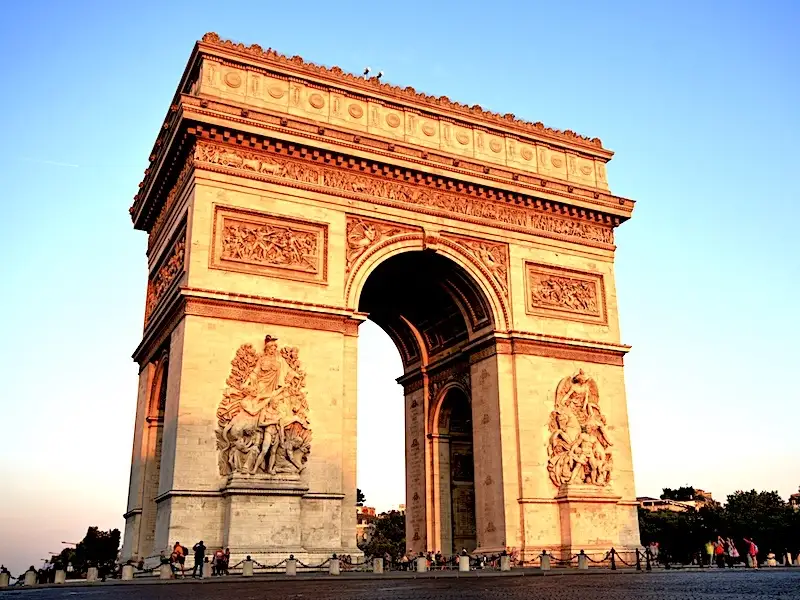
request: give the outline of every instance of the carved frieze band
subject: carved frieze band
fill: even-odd
[[[327,225],[253,211],[240,210],[217,205],[214,211],[213,247],[210,257],[210,267],[222,269],[324,283],[327,279]]]
[[[185,229],[177,238],[165,256],[160,265],[151,275],[148,282],[145,311],[145,326],[149,323],[151,316],[163,298],[183,273],[185,269],[186,234]]]
[[[185,162],[182,169],[177,178],[175,183],[168,193],[166,199],[159,212],[149,233],[148,242],[148,250],[152,249],[159,237],[167,218],[172,211],[177,199],[192,171],[193,167],[193,155],[190,153]]]
[[[602,274],[526,262],[527,310],[530,314],[601,324],[607,324],[604,283]]]
[[[240,171],[250,177],[273,177],[291,181],[302,187],[334,189],[354,197],[368,196],[371,201],[380,200],[381,204],[407,208],[412,205],[416,211],[474,222],[492,221],[510,229],[568,238],[600,244],[613,244],[613,232],[611,228],[592,223],[542,213],[535,210],[477,198],[455,192],[446,191],[421,183],[402,182],[379,175],[354,174],[340,168],[328,168],[306,161],[287,158],[281,155],[250,151],[203,141],[199,141],[195,148],[195,164]]]

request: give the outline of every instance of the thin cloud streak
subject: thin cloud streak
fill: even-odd
[[[62,162],[43,159],[35,159],[26,157],[22,157],[21,161],[22,160],[26,162],[64,167],[73,168],[80,168],[80,165],[71,163]]]

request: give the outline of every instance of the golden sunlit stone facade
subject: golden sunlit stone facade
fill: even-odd
[[[407,544],[410,550],[497,552],[513,548],[529,559],[546,549],[557,553],[626,550],[639,544],[623,370],[614,277],[614,228],[630,217],[634,202],[609,193],[605,165],[612,155],[599,141],[358,77],[207,34],[195,47],[159,135],[131,214],[136,229],[148,231],[149,272],[143,340],[133,355],[141,370],[123,557],[153,558],[176,541],[230,547],[235,559],[248,554],[262,562],[276,562],[291,553],[308,563],[341,552],[355,554],[357,326],[370,317],[394,339],[404,362]]]

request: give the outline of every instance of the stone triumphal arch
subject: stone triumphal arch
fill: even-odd
[[[230,547],[234,557],[249,554],[263,562],[293,554],[306,562],[342,552],[355,554],[356,372],[358,325],[370,317],[390,335],[403,357],[405,390],[407,545],[412,551],[467,549],[490,553],[513,547],[529,558],[545,549],[558,553],[631,548],[639,543],[622,361],[629,348],[620,343],[614,277],[614,228],[630,217],[634,202],[609,193],[605,165],[612,155],[599,141],[348,74],[207,34],[195,47],[150,156],[150,164],[130,212],[136,229],[147,231],[149,271],[143,338],[133,357],[141,367],[123,556],[154,557],[177,541]]]

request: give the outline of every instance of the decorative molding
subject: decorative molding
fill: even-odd
[[[142,514],[143,510],[142,508],[135,508],[130,510],[123,514],[123,519],[127,520],[129,518],[133,516],[140,515]]]
[[[403,386],[404,392],[404,396],[409,397],[407,396],[423,388],[424,384],[424,376],[421,369],[415,369],[413,372],[404,374],[396,379],[397,383]]]
[[[175,283],[179,280],[185,271],[186,231],[184,227],[159,265],[150,276],[147,289],[144,324],[148,325],[153,313],[167,293],[173,288]]]
[[[606,248],[613,247],[613,231],[611,227],[539,212],[533,209],[482,199],[462,193],[445,191],[427,182],[421,177],[413,183],[400,182],[388,176],[353,173],[341,168],[322,167],[309,160],[287,158],[278,154],[257,153],[231,146],[201,141],[195,147],[195,167],[242,175],[256,179],[289,181],[296,187],[317,191],[337,190],[337,195],[370,201],[406,209],[413,207],[413,211],[483,224],[490,221],[508,229],[590,245]],[[344,169],[356,169],[355,163],[342,163]]]
[[[593,341],[568,338],[549,337],[541,338],[518,337],[519,332],[515,332],[509,337],[497,338],[487,343],[482,343],[469,350],[469,360],[471,365],[498,354],[515,354],[546,357],[575,362],[585,362],[617,366],[624,366],[624,356],[630,348],[626,346],[607,347],[594,345]]]
[[[185,315],[216,318],[251,322],[286,327],[291,327],[339,333],[357,337],[360,321],[347,316],[314,312],[306,310],[272,306],[236,301],[206,298],[188,297],[186,300]]]
[[[209,257],[209,267],[218,269],[321,283],[327,283],[327,261],[328,225],[250,210],[244,210],[215,204],[212,237],[212,247]]]
[[[308,62],[297,56],[289,58],[271,49],[265,51],[258,43],[248,46],[228,40],[222,40],[218,34],[211,32],[204,34],[201,43],[221,48],[253,58],[265,60],[276,65],[289,68],[297,72],[318,77],[322,76],[348,85],[355,86],[369,93],[377,92],[401,101],[410,101],[425,105],[434,110],[445,110],[463,118],[482,121],[504,127],[516,129],[524,133],[551,138],[594,149],[602,149],[601,139],[585,137],[570,130],[563,131],[546,127],[540,122],[532,123],[518,119],[512,114],[502,115],[485,110],[477,105],[469,106],[454,102],[444,96],[436,97],[420,93],[410,87],[403,88],[380,82],[375,78],[368,79],[345,72],[338,67],[329,68]]]
[[[551,265],[539,264],[525,261],[526,309],[527,314],[605,325],[608,323],[607,316],[606,299],[603,274],[577,270]]]

